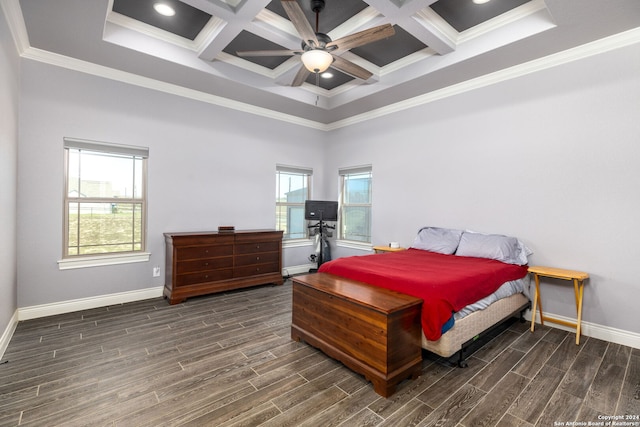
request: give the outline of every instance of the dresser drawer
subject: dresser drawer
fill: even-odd
[[[251,265],[256,264],[273,263],[277,263],[279,260],[279,252],[267,252],[265,253],[260,253],[244,255],[236,255],[234,258],[234,266],[238,267]]]
[[[165,282],[163,294],[171,304],[181,303],[190,297],[272,283],[280,285],[284,282],[282,275],[282,231],[270,230],[237,230],[233,232],[217,232],[213,231],[164,233],[165,245]]]
[[[177,275],[176,278],[176,285],[177,287],[203,283],[229,279],[233,278],[234,271],[232,268],[209,271]]]
[[[225,268],[229,268],[233,267],[233,257],[228,256],[226,257],[210,258],[187,261],[180,261],[176,263],[176,273],[180,274],[203,271],[207,271]]]
[[[279,272],[280,266],[278,262],[272,262],[274,263],[256,264],[240,267],[235,267],[233,270],[233,274],[234,278],[244,277],[263,274]]]
[[[176,257],[175,261],[180,261],[189,260],[210,258],[224,256],[231,256],[233,253],[233,245],[208,245],[206,246],[202,246],[180,247],[176,248]]]
[[[236,244],[235,249],[235,254],[249,254],[263,252],[278,252],[281,245],[281,241],[260,241],[258,242],[244,243],[240,243]]]
[[[233,234],[199,234],[185,233],[187,234],[180,235],[180,234],[173,236],[165,234],[165,238],[169,238],[174,247],[189,247],[196,246],[219,245],[233,245],[235,242],[235,238]]]
[[[262,232],[246,233],[237,233],[235,239],[236,244],[242,243],[259,242],[272,241],[281,242],[283,233],[282,231],[270,231],[266,232]]]

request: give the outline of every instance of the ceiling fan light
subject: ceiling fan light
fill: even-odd
[[[472,0],[474,4],[484,4],[489,2],[491,0]]]
[[[333,62],[333,58],[331,54],[323,50],[317,49],[313,49],[307,51],[302,54],[301,59],[306,69],[312,72],[317,73],[321,73],[328,69],[332,62]]]

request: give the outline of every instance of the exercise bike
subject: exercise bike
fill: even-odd
[[[315,236],[315,253],[309,257],[310,260],[317,263],[317,268],[313,268],[308,271],[311,273],[317,272],[320,267],[323,263],[331,260],[331,252],[328,237],[332,237],[333,233],[329,230],[335,230],[335,226],[327,225],[324,221],[320,220],[318,223],[307,226],[310,230],[310,234]]]

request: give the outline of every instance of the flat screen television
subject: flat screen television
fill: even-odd
[[[309,200],[305,200],[305,219],[307,220],[338,221],[338,201]]]

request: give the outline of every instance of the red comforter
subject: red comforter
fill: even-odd
[[[414,296],[423,299],[421,322],[423,331],[428,340],[434,341],[440,339],[442,326],[451,318],[452,313],[494,292],[505,282],[522,278],[527,274],[527,267],[503,263],[499,261],[479,258],[440,254],[417,249],[410,249],[403,251],[390,253],[340,258],[321,265],[319,271],[363,282]]]

